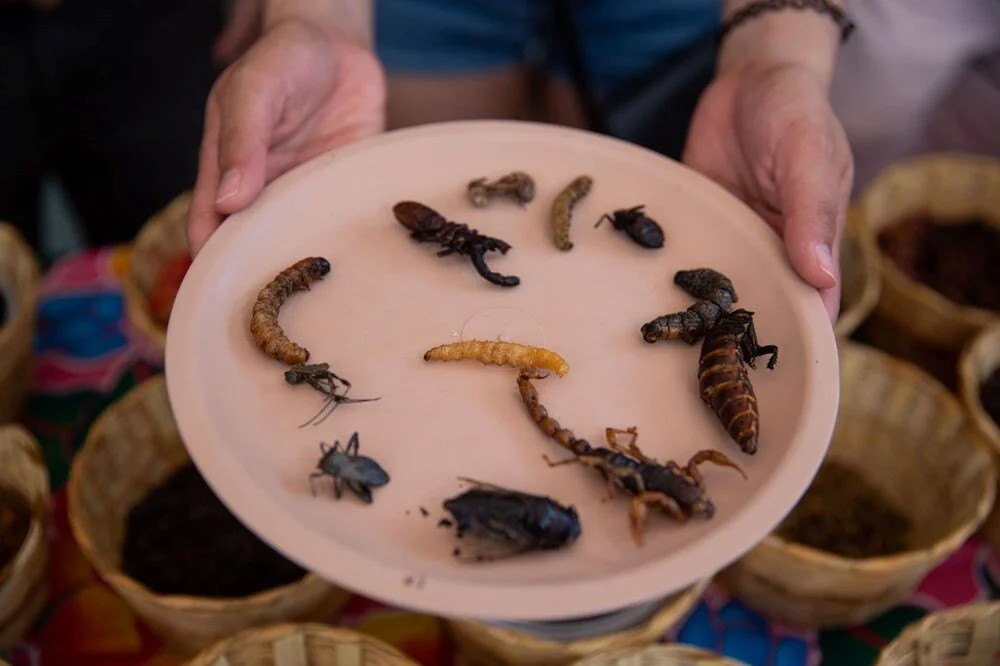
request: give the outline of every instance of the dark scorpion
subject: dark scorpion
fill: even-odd
[[[530,551],[555,550],[571,545],[579,536],[582,530],[577,512],[572,506],[566,507],[551,498],[512,490],[462,477],[461,480],[476,486],[461,494],[445,501],[444,508],[453,516],[456,529],[456,535],[460,538],[467,534],[496,547],[491,551],[480,551],[465,559],[472,561],[486,561],[508,557]],[[460,557],[460,551],[456,548],[455,555]]]
[[[506,276],[489,269],[484,258],[486,252],[497,251],[504,255],[512,247],[502,240],[484,235],[466,225],[450,221],[428,206],[413,201],[404,201],[396,204],[393,209],[395,217],[405,227],[411,231],[411,237],[420,242],[438,242],[444,249],[437,252],[437,256],[442,257],[455,253],[469,257],[473,265],[481,276],[488,281],[499,286],[510,287],[518,285],[520,281],[517,276]]]
[[[312,423],[316,425],[323,422],[340,404],[365,402],[378,400],[380,398],[349,398],[347,394],[352,386],[350,382],[332,372],[328,363],[298,364],[293,366],[285,372],[285,379],[288,384],[293,385],[307,384],[325,396],[323,407],[310,419],[299,427],[303,427]]]
[[[314,496],[316,491],[313,485],[316,478],[332,476],[335,495],[338,500],[342,496],[342,485],[345,485],[367,504],[372,503],[371,488],[381,487],[389,483],[390,477],[375,460],[358,454],[359,446],[359,436],[356,431],[350,439],[346,447],[342,451],[338,440],[331,449],[324,443],[320,443],[322,456],[316,467],[321,471],[310,474],[310,486]]]
[[[710,519],[714,514],[714,505],[705,493],[704,482],[697,465],[707,462],[736,469],[746,479],[745,474],[739,466],[719,451],[703,450],[695,453],[684,468],[672,461],[662,464],[644,455],[636,444],[638,433],[636,428],[620,429],[606,428],[606,437],[610,448],[592,446],[586,440],[577,438],[572,431],[561,426],[540,403],[537,391],[530,380],[538,376],[522,371],[518,379],[518,389],[531,417],[538,425],[544,434],[572,453],[574,457],[563,461],[554,462],[544,457],[550,467],[577,462],[598,470],[607,482],[610,500],[619,488],[632,496],[630,511],[630,528],[634,540],[640,547],[643,543],[642,533],[648,505],[657,505],[669,516],[682,523],[695,515]],[[626,448],[617,443],[617,435],[626,433],[632,436]]]

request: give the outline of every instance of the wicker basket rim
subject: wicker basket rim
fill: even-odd
[[[251,638],[263,636],[269,641],[298,633],[329,638],[338,643],[358,643],[378,648],[395,656],[399,663],[416,664],[395,647],[370,635],[343,627],[322,624],[315,622],[283,622],[264,626],[246,629],[226,638],[222,639],[198,653],[188,662],[188,666],[213,664],[215,660],[230,650],[233,646],[246,642]]]
[[[882,276],[879,266],[879,252],[872,230],[860,220],[859,214],[855,211],[849,211],[847,216],[845,234],[849,234],[855,239],[859,249],[866,279],[864,281],[858,298],[840,313],[835,324],[835,332],[838,337],[845,337],[855,330],[876,307],[882,290]]]
[[[6,292],[16,301],[17,308],[13,308],[13,315],[0,328],[0,347],[8,344],[9,339],[15,335],[15,331],[34,315],[39,296],[40,284],[40,270],[38,262],[28,246],[14,227],[0,220],[0,245],[6,242],[11,244],[22,257],[30,263],[32,276],[30,283],[27,287],[19,290],[10,289]]]
[[[978,527],[988,514],[996,497],[998,476],[992,461],[992,446],[981,433],[966,420],[961,427],[963,434],[985,458],[983,486],[973,519],[957,526],[927,547],[895,554],[868,558],[848,558],[784,539],[773,532],[760,542],[759,547],[778,549],[801,560],[836,570],[863,571],[874,573],[888,569],[894,569],[911,562],[934,560],[951,551],[967,539]],[[921,383],[938,400],[964,416],[963,406],[941,383],[913,364],[863,344],[847,341],[841,347],[841,353],[865,355],[869,358],[883,362],[908,380]]]
[[[75,507],[80,503],[80,487],[83,482],[81,469],[93,448],[92,442],[103,429],[104,422],[112,417],[114,407],[124,407],[143,400],[147,393],[160,389],[166,379],[161,373],[147,379],[110,405],[95,420],[71,465],[67,486],[67,499],[68,517],[73,536],[87,559],[100,575],[114,587],[128,589],[132,595],[163,607],[181,607],[186,610],[220,611],[238,606],[242,608],[267,606],[279,598],[299,589],[327,582],[309,570],[300,580],[243,597],[223,598],[213,598],[184,595],[160,595],[126,574],[118,567],[113,565],[97,550],[77,515]]]
[[[885,661],[891,650],[897,649],[900,645],[911,644],[919,641],[919,636],[935,626],[953,619],[971,616],[986,615],[1000,610],[1000,601],[978,601],[933,612],[907,626],[888,644],[882,650],[877,661],[874,666],[884,666],[889,662]]]
[[[166,335],[166,328],[158,324],[149,312],[147,300],[133,280],[130,273],[128,278],[121,281],[124,300],[130,315],[131,322],[143,334],[149,337],[158,348],[163,349],[165,345]],[[130,261],[134,246],[130,246]]]
[[[986,411],[982,404],[979,393],[980,383],[975,365],[975,360],[984,346],[995,343],[1000,344],[1000,322],[985,328],[970,341],[961,352],[958,365],[960,388],[964,404],[974,422],[988,441],[995,453],[1000,454],[1000,427]],[[999,362],[995,368],[1000,368]]]
[[[718,666],[750,666],[746,663],[694,645],[679,643],[662,644],[662,643],[639,648],[622,648],[594,654],[573,662],[570,666],[594,666],[607,663],[609,659],[617,659],[622,657],[631,658],[650,655],[669,657],[682,656],[695,656],[699,659],[709,659]]]

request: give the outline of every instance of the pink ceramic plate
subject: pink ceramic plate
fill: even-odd
[[[286,555],[337,584],[386,602],[447,616],[540,620],[597,614],[664,596],[714,573],[762,539],[793,506],[817,469],[831,436],[838,400],[838,364],[834,337],[817,294],[795,276],[774,233],[746,207],[713,183],[670,160],[616,140],[552,126],[497,122],[448,123],[391,133],[321,156],[272,183],[253,206],[225,222],[194,262],[178,295],[167,338],[167,379],[172,407],[192,457],[217,493],[248,526]],[[537,430],[517,396],[515,370],[471,363],[427,363],[421,357],[429,347],[473,336],[546,345],[569,360],[570,374],[536,382],[544,405],[566,426],[598,445],[606,426],[639,426],[641,447],[654,458],[684,462],[701,448],[719,448],[746,469],[748,482],[730,469],[702,466],[717,516],[683,525],[651,513],[643,549],[629,540],[627,499],[603,502],[607,488],[595,472],[573,464],[550,469],[541,457],[564,453]],[[760,343],[780,346],[779,366],[752,372],[763,418],[759,454],[742,454],[698,396],[696,376],[699,346],[642,342],[640,325],[663,313],[685,309],[693,300],[671,282],[677,270],[706,266],[725,272],[735,282],[741,306],[756,312]],[[452,532],[437,526],[444,500],[460,492],[459,475],[553,497],[579,509],[584,533],[572,549],[481,564],[456,561]],[[286,332],[353,384],[352,397],[381,397],[378,402],[344,405],[319,427],[298,427],[318,409],[320,397],[309,388],[285,385],[284,365],[263,355],[247,332],[251,308],[259,289],[288,264],[314,254],[328,258],[333,272],[310,291],[294,294],[280,314]],[[393,203],[412,198],[512,244],[509,254],[489,257],[492,269],[521,277],[520,287],[502,289],[481,279],[465,257],[435,257],[436,246],[414,242],[392,216]],[[308,479],[320,456],[319,442],[345,442],[358,430],[362,453],[376,458],[392,477],[368,506],[349,493],[338,502],[325,482],[311,495]],[[465,184],[474,177],[497,177],[518,168],[536,179],[537,198],[524,208],[503,200],[481,211],[466,201]],[[593,228],[602,213],[642,203],[665,230],[666,246],[659,250],[642,249],[608,224]],[[554,249],[548,219],[554,194],[581,173],[594,177],[594,189],[575,209],[569,253]]]

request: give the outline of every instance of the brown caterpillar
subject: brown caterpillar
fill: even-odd
[[[330,272],[331,268],[329,261],[321,257],[308,257],[297,262],[280,273],[260,291],[252,311],[250,331],[258,347],[271,357],[291,365],[304,364],[310,357],[309,351],[289,340],[278,322],[278,316],[281,306],[294,291],[309,290],[311,283],[321,279]]]
[[[648,343],[664,340],[681,339],[693,345],[713,327],[722,315],[729,311],[738,298],[731,281],[725,275],[708,268],[692,269],[675,273],[674,282],[690,294],[700,300],[684,311],[664,315],[644,324],[641,328],[643,339]]]
[[[700,392],[703,400],[714,411],[732,439],[748,454],[754,454],[758,449],[759,417],[757,401],[746,367],[755,368],[755,359],[760,356],[771,354],[766,367],[773,369],[777,361],[778,349],[775,345],[762,346],[758,344],[752,313],[741,309],[724,315],[719,321],[705,336],[700,356],[698,376]]]
[[[569,370],[569,365],[560,355],[547,349],[511,342],[472,340],[441,345],[428,350],[424,355],[424,360],[452,361],[468,359],[475,360],[488,365],[507,365],[522,369],[540,368],[550,370],[562,378]]]
[[[592,186],[592,179],[588,176],[580,176],[574,180],[556,196],[552,209],[552,224],[555,244],[560,250],[568,251],[573,247],[573,243],[569,240],[570,221],[573,208],[582,198],[588,194]]]

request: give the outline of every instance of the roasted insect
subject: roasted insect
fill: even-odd
[[[600,471],[607,484],[610,498],[620,489],[632,496],[630,512],[630,528],[634,541],[641,546],[643,542],[642,533],[648,504],[657,505],[669,516],[682,523],[692,516],[711,518],[714,514],[714,505],[705,493],[703,478],[698,470],[698,465],[707,462],[735,468],[746,478],[742,470],[722,453],[712,450],[702,450],[695,454],[684,468],[672,461],[662,464],[645,456],[636,444],[637,428],[622,430],[606,428],[606,436],[610,448],[591,446],[586,440],[577,438],[571,430],[562,427],[539,402],[537,391],[531,382],[533,375],[523,372],[518,377],[518,386],[522,399],[530,415],[545,435],[572,453],[574,457],[560,462],[554,462],[545,457],[550,467],[577,462]],[[617,443],[618,433],[628,433],[633,437],[626,448]]]
[[[566,507],[548,497],[524,493],[469,479],[461,479],[476,486],[444,502],[443,507],[453,516],[457,537],[472,536],[490,549],[475,552],[464,559],[476,561],[486,561],[504,558],[532,551],[560,549],[570,545],[580,536],[582,529],[577,512],[572,506]],[[460,551],[455,549],[456,556],[460,556]]]
[[[351,383],[347,380],[330,371],[328,362],[317,364],[297,364],[285,372],[285,379],[288,384],[294,385],[307,384],[325,396],[324,404],[319,412],[302,426],[321,423],[341,404],[374,401],[380,398],[360,399],[348,398],[347,394],[351,387]]]
[[[664,315],[644,324],[641,328],[643,339],[650,344],[657,341],[681,339],[693,346],[718,321],[720,316],[729,311],[738,298],[731,281],[725,275],[708,268],[692,269],[675,273],[674,282],[690,294],[700,300],[685,311]]]
[[[556,196],[552,209],[552,224],[555,246],[561,250],[568,251],[573,247],[573,243],[569,240],[569,234],[572,211],[575,205],[588,194],[592,186],[592,179],[588,176],[580,176],[574,180]]]
[[[331,269],[330,263],[323,257],[310,257],[299,261],[280,273],[260,291],[253,308],[250,329],[256,343],[267,355],[290,365],[303,364],[309,359],[309,351],[288,339],[278,322],[278,314],[282,305],[293,292],[299,290],[308,290],[311,284],[329,273]]]
[[[657,222],[645,215],[643,204],[629,209],[616,210],[611,214],[606,214],[602,216],[595,226],[595,228],[606,220],[610,221],[616,230],[623,231],[638,244],[644,247],[653,249],[662,247],[664,243],[664,232]]]
[[[471,359],[489,365],[506,365],[523,369],[539,368],[549,370],[561,377],[569,372],[569,364],[557,353],[543,348],[511,342],[471,340],[446,344],[429,349],[424,355],[424,361],[449,361]]]
[[[701,396],[705,403],[711,407],[731,437],[746,454],[754,454],[758,449],[759,417],[757,401],[746,367],[755,368],[755,358],[770,354],[767,365],[768,369],[773,369],[778,359],[778,348],[774,345],[762,346],[758,344],[752,312],[740,309],[724,315],[716,325],[706,334],[702,347],[699,364],[698,377]]]
[[[375,460],[359,455],[359,435],[355,431],[344,450],[340,449],[339,440],[331,450],[324,442],[320,444],[322,456],[319,461],[317,467],[320,471],[310,474],[310,486],[315,496],[313,484],[316,478],[328,476],[333,477],[333,485],[336,498],[340,500],[342,493],[342,485],[345,485],[367,504],[372,503],[371,489],[386,485],[390,480],[389,476]]]
[[[535,190],[535,185],[533,180],[527,173],[516,171],[502,177],[494,182],[488,182],[486,177],[471,181],[468,185],[468,196],[473,205],[480,208],[486,207],[495,198],[510,198],[523,206],[534,198]]]
[[[396,219],[405,227],[411,231],[411,237],[420,242],[437,242],[444,248],[436,254],[441,257],[455,253],[469,257],[473,265],[481,276],[488,281],[499,286],[510,287],[518,285],[520,281],[517,276],[506,276],[490,270],[485,261],[484,256],[486,252],[495,251],[505,255],[511,246],[502,240],[483,235],[464,224],[449,221],[437,212],[421,203],[406,201],[396,204],[393,209]]]

